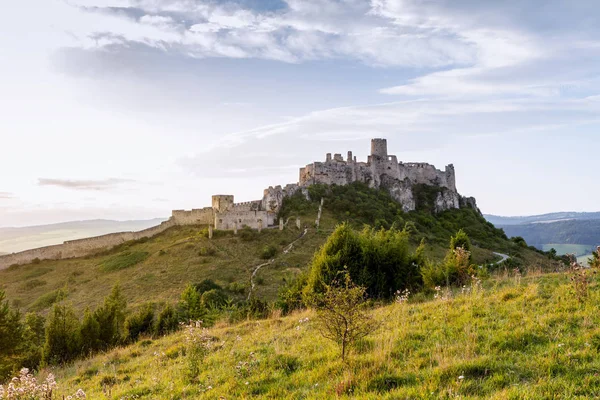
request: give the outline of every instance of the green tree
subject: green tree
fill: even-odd
[[[43,348],[45,341],[45,318],[41,315],[32,312],[25,315],[23,336],[22,341],[23,345],[21,350],[22,354],[22,366],[31,369],[37,368],[41,362],[43,353]]]
[[[79,334],[80,330],[79,321],[74,312],[72,306],[64,304],[55,304],[48,318],[45,334],[45,344],[43,350],[43,363],[56,365],[65,363],[73,359],[79,355],[80,351],[80,338]]]
[[[23,333],[23,327],[21,321],[21,316],[18,310],[10,307],[5,295],[4,291],[0,290],[0,380],[9,377],[10,373],[17,368],[19,368],[19,354]]]
[[[100,324],[96,318],[96,315],[89,310],[89,308],[86,308],[80,330],[80,333],[82,349],[83,354],[89,354],[99,350],[102,347],[100,341]]]
[[[228,297],[222,290],[212,289],[205,292],[201,295],[201,303],[206,309],[211,310],[219,310],[226,306],[228,301]]]
[[[450,244],[450,250],[454,250],[458,248],[462,248],[470,253],[472,252],[472,245],[469,237],[463,229],[460,229],[455,236],[451,237]]]
[[[154,326],[154,304],[146,303],[135,313],[128,316],[125,322],[125,326],[126,336],[128,341],[136,341],[140,335],[152,333]]]
[[[363,261],[363,253],[360,240],[357,233],[352,229],[347,222],[337,226],[333,233],[330,235],[325,243],[314,256],[307,280],[307,286],[305,287],[304,294],[309,297],[315,293],[323,293],[327,285],[331,283],[337,277],[339,272],[347,268],[351,276],[358,276],[362,269]]]
[[[155,327],[154,331],[157,336],[162,336],[177,330],[179,326],[179,321],[176,310],[170,305],[166,305],[159,314],[156,320]]]
[[[100,326],[99,335],[99,344],[101,349],[107,349],[121,342],[124,337],[124,326],[127,304],[126,300],[122,293],[118,284],[113,287],[110,295],[106,297],[102,306],[95,310],[94,317]]]
[[[200,294],[193,284],[189,284],[182,293],[180,303],[180,307],[182,319],[189,320],[202,320],[206,315],[207,311],[202,303]]]

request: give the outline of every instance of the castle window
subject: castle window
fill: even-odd
[[[242,221],[240,218],[239,220],[240,224]]]

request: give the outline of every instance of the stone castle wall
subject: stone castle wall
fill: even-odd
[[[268,226],[273,224],[274,215],[269,225],[269,216],[267,211],[243,211],[229,210],[228,212],[222,213],[216,213],[215,220],[215,229],[226,230],[240,229],[244,226],[247,226],[253,229],[259,229],[267,228]]]
[[[136,232],[125,232],[115,233],[94,237],[75,240],[67,241],[62,244],[43,247],[24,251],[7,255],[0,256],[0,269],[4,269],[14,264],[25,264],[29,263],[35,259],[65,259],[86,256],[95,252],[112,248],[127,241],[140,239],[146,237],[152,237],[177,224],[171,219],[157,226]]]
[[[214,224],[215,210],[211,207],[206,207],[201,209],[183,210],[173,210],[171,219],[172,219],[175,225],[195,225]]]
[[[454,166],[450,163],[443,171],[428,163],[406,163],[398,162],[397,156],[387,154],[387,139],[371,139],[371,153],[368,157],[366,162],[357,162],[350,151],[345,161],[340,153],[333,156],[328,152],[324,162],[313,162],[300,169],[299,182],[300,187],[307,187],[313,184],[340,185],[345,185],[355,182],[363,182],[374,188],[385,187],[396,200],[402,204],[405,211],[413,211],[416,206],[411,186],[418,184],[423,184],[443,188],[443,194],[436,203],[436,210],[459,208],[459,196],[457,192]]]

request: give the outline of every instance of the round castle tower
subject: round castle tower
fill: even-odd
[[[385,139],[380,138],[376,138],[371,140],[371,155],[374,156],[378,156],[376,157],[387,159],[388,154],[387,151],[387,140]]]

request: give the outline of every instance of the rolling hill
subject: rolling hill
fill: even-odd
[[[544,251],[555,249],[558,255],[573,254],[577,257],[580,263],[585,264],[592,253],[600,243],[600,213],[596,212],[590,213],[561,212],[534,216],[514,217],[502,217],[491,215],[484,215],[487,220],[503,230],[510,237],[523,237],[528,244]]]

